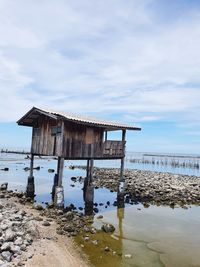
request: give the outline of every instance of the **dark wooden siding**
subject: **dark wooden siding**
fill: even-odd
[[[66,158],[93,158],[97,157],[102,154],[103,147],[102,142],[103,144],[103,129],[94,127],[89,127],[82,125],[78,125],[74,123],[65,122],[64,127],[63,148],[62,147],[63,155]]]
[[[54,120],[44,116],[41,116],[35,123],[33,129],[32,142],[32,146],[31,150],[33,154],[40,155],[54,156],[58,156],[63,157],[67,159],[77,159],[100,158],[119,158],[124,156],[123,142],[117,141],[111,141],[103,142],[103,137],[104,129],[102,128],[88,126],[71,122]],[[62,130],[60,134],[52,135],[52,127],[56,126],[60,126]]]

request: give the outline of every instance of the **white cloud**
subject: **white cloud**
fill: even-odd
[[[98,1],[66,1],[62,0],[56,1],[29,1],[21,0],[20,2],[8,0],[0,0],[0,10],[1,14],[0,23],[0,94],[1,98],[0,121],[15,121],[32,106],[46,106],[75,112],[96,113],[102,113],[109,117],[117,113],[122,113],[124,120],[134,119],[138,121],[172,120],[180,123],[199,120],[198,116],[192,116],[200,111],[199,101],[200,97],[200,78],[199,74],[200,62],[200,10],[190,11],[184,16],[178,18],[168,23],[160,22],[156,12],[150,4],[156,1],[125,1],[120,0]]]

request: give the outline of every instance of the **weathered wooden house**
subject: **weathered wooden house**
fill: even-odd
[[[34,189],[33,164],[34,155],[45,156],[54,156],[58,157],[58,168],[54,183],[56,190],[55,196],[62,196],[62,180],[64,161],[65,159],[72,160],[83,159],[87,160],[87,176],[92,180],[93,166],[93,159],[121,159],[121,181],[123,178],[125,150],[125,140],[126,130],[141,130],[141,128],[134,126],[130,126],[115,122],[100,120],[95,118],[82,116],[34,107],[26,113],[17,123],[19,125],[32,127],[31,163],[29,180],[28,181],[27,191],[28,195],[32,194]],[[108,140],[107,135],[108,131],[115,131],[120,129],[122,132],[122,137],[121,141],[112,140]],[[56,201],[57,203],[62,200],[56,197]],[[57,192],[61,192],[61,194],[57,194]]]

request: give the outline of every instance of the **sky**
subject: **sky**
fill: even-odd
[[[142,132],[127,132],[127,151],[140,151],[186,153],[200,153],[200,0],[66,0],[0,0],[0,147],[30,148],[31,128],[17,126],[16,121],[33,106],[43,107],[58,110],[90,115],[105,119],[109,119],[132,125],[142,126]]]

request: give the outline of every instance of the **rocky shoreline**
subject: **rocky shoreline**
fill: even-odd
[[[39,233],[37,228],[35,222],[33,215],[27,213],[25,210],[19,209],[16,204],[7,201],[7,199],[11,197],[10,194],[12,193],[6,190],[1,190],[0,209],[0,253],[1,251],[0,258],[0,267],[17,266],[24,266],[26,261],[31,258],[33,254],[27,252],[32,244],[33,240],[37,239],[39,237]],[[4,187],[2,185],[1,189]]]
[[[98,232],[111,233],[115,230],[114,226],[107,224],[103,224],[102,229],[98,230],[92,226],[93,220],[93,216],[86,216],[82,213],[77,211],[75,206],[71,205],[62,210],[54,208],[53,203],[48,203],[45,208],[41,204],[35,203],[31,199],[26,197],[25,193],[9,190],[7,190],[7,184],[2,184],[0,187],[0,267],[23,266],[27,266],[27,264],[34,256],[38,257],[38,253],[33,249],[35,243],[41,244],[42,240],[45,239],[45,242],[52,240],[56,242],[59,237],[64,237],[66,242],[71,237],[79,235],[82,239],[82,243],[92,241],[94,245],[97,245],[98,240],[92,240],[91,235],[94,236]],[[45,237],[41,235],[39,228],[45,229],[51,229],[51,233],[47,230]],[[82,265],[78,264],[77,266],[90,266],[87,260],[84,257]],[[62,265],[57,264],[57,266],[69,266],[60,264]],[[102,219],[103,215],[98,217]],[[39,254],[43,255],[40,250]],[[52,230],[52,225],[54,226]]]
[[[195,176],[181,175],[169,173],[154,172],[150,171],[138,170],[126,170],[124,177],[125,182],[124,186],[125,202],[132,204],[140,202],[145,203],[148,207],[148,204],[165,205],[170,205],[172,208],[176,205],[184,207],[191,204],[198,205],[200,204],[200,177]],[[95,168],[94,185],[96,188],[100,187],[104,187],[112,191],[118,192],[119,178],[119,169]]]

